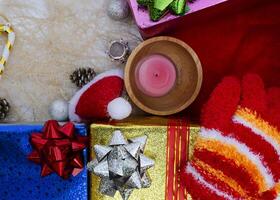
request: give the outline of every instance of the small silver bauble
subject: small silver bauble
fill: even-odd
[[[64,100],[60,99],[53,101],[49,107],[49,113],[52,119],[59,121],[67,121],[68,119],[68,102]]]
[[[115,20],[122,20],[128,17],[129,13],[129,6],[126,0],[111,0],[108,6],[107,11],[109,17]]]

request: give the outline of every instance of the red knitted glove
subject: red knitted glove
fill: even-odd
[[[194,154],[192,159],[183,171],[183,179],[187,189],[194,199],[204,200],[235,199],[240,199],[265,200],[276,199],[279,192],[280,168],[280,88],[275,88],[265,91],[262,80],[256,75],[248,75],[243,78],[241,85],[237,78],[231,77],[225,78],[217,87],[213,92],[202,113],[202,128],[195,146]]]

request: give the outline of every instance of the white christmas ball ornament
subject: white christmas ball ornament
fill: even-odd
[[[131,114],[132,110],[132,108],[129,102],[123,98],[121,97],[120,97],[113,100],[108,104],[107,109],[108,112],[111,118],[117,120],[121,120],[126,118]]]
[[[122,20],[128,17],[129,13],[129,6],[126,0],[111,0],[108,6],[107,11],[109,17],[115,20]]]
[[[59,121],[67,121],[68,119],[68,102],[64,100],[61,99],[53,101],[49,108],[49,113],[52,119]]]

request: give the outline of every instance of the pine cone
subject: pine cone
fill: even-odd
[[[10,109],[10,106],[7,100],[5,99],[0,99],[0,120],[1,120],[5,119]]]
[[[82,87],[92,80],[94,78],[96,74],[93,68],[77,68],[70,76],[70,80],[79,87],[81,88]]]

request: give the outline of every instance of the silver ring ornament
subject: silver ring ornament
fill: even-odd
[[[108,55],[112,61],[115,61],[123,63],[126,62],[127,59],[129,55],[130,51],[130,49],[128,45],[128,42],[123,40],[124,39],[119,39],[121,40],[114,40],[110,42],[108,51],[107,52]]]

